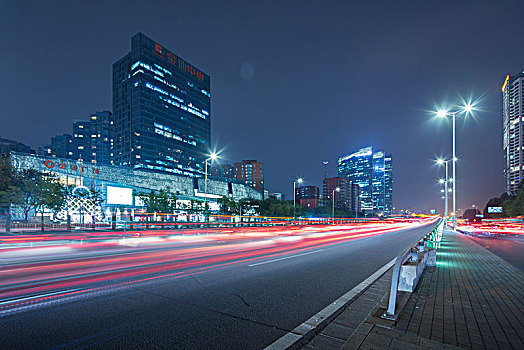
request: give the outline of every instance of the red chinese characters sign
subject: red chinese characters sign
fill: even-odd
[[[183,60],[177,57],[173,54],[169,52],[165,54],[163,47],[155,42],[153,53],[177,67],[181,70],[193,76],[197,76],[198,80],[203,81],[204,79],[203,73],[198,70],[194,67]]]
[[[76,164],[56,163],[50,160],[45,160],[44,163],[45,167],[49,169],[57,168],[63,170],[81,173],[88,172],[89,172],[90,169],[93,174],[99,174],[99,168],[95,167],[79,166]]]

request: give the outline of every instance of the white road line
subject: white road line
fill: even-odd
[[[306,255],[321,252],[325,250],[323,249],[319,249],[321,250],[312,251],[308,252],[280,258],[272,260],[266,261],[248,265],[250,267],[252,267],[260,265],[269,263],[283,260],[292,258]]]
[[[379,278],[389,269],[394,265],[396,258],[395,258],[382,267],[351,290],[303,323],[264,349],[267,350],[282,350],[287,349],[299,342],[304,337],[309,337],[316,332],[317,328],[327,322],[329,322],[338,311],[356,297],[371,284],[375,282]]]
[[[0,302],[0,305],[16,303],[17,302],[25,301],[29,300],[36,299],[43,297],[66,293],[73,291],[77,291],[79,289],[69,289],[71,290],[67,290],[50,293],[37,295],[33,296],[14,299],[3,301]]]

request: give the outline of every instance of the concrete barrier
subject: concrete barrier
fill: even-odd
[[[418,259],[413,259],[409,260],[401,266],[398,287],[398,291],[413,292],[416,287],[419,280],[423,272],[425,267],[430,259],[428,259],[430,255],[434,255],[436,259],[436,254],[431,254],[432,249],[428,251],[418,252],[414,252],[418,257]]]

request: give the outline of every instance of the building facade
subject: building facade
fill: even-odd
[[[112,118],[112,113],[107,111],[93,113],[88,120],[76,120],[73,124],[73,142],[72,159],[99,164],[112,164],[112,133],[111,131],[113,123]]]
[[[393,187],[392,164],[392,156],[381,151],[373,152],[372,145],[361,149],[354,153],[338,158],[338,170],[339,176],[349,179],[351,183],[359,186],[361,193],[361,210],[367,214],[374,215],[391,214],[393,206]]]
[[[60,135],[57,135],[51,138],[51,146],[52,156],[60,158],[66,158],[71,159],[73,156],[73,139],[72,135],[68,134],[64,134]]]
[[[299,205],[311,208],[317,208],[319,205],[319,198],[320,192],[318,186],[301,186],[295,188],[295,198]]]
[[[206,197],[212,211],[218,210],[217,200],[222,197],[227,197],[235,200],[248,199],[262,200],[262,195],[242,182],[234,179],[221,180],[215,179],[207,179],[207,192],[206,191],[205,179],[162,172],[156,172],[145,169],[134,169],[127,167],[109,165],[52,157],[43,157],[12,152],[9,159],[16,170],[31,169],[55,174],[63,184],[67,184],[73,188],[84,187],[95,189],[101,193],[103,198],[102,212],[109,210],[113,212],[117,208],[123,211],[128,210],[144,209],[143,202],[139,199],[140,194],[163,190],[167,191],[176,195],[180,201],[188,203],[192,201],[202,203]]]
[[[31,154],[36,152],[29,147],[31,146],[28,146],[20,142],[8,139],[0,138],[0,155],[8,155],[12,152],[17,152]]]
[[[371,146],[369,147],[363,148],[354,153],[338,158],[338,172],[339,176],[349,179],[353,184],[357,184],[360,188],[361,192],[361,210],[367,213],[373,213],[373,199],[372,195],[373,181],[373,151]]]
[[[323,197],[324,201],[323,205],[327,207],[332,207],[334,204],[334,208],[338,210],[352,210],[351,206],[352,200],[351,196],[352,192],[352,187],[351,183],[347,178],[343,177],[333,177],[329,178],[325,178],[323,181]],[[338,187],[339,191],[336,190]]]
[[[236,168],[230,164],[223,164],[221,165],[213,166],[210,171],[210,175],[216,177],[228,178],[232,178],[232,179],[236,178]]]
[[[524,96],[524,71],[514,76],[507,75],[502,88],[502,102],[503,140],[504,162],[505,189],[507,193],[515,194],[522,180],[524,173],[523,163],[524,161],[524,145],[523,141],[524,135],[523,122],[524,108],[523,104]]]
[[[211,134],[210,125],[210,77],[163,46],[139,32],[131,39],[131,51],[122,58],[113,64],[113,99],[114,139],[113,152],[115,164],[136,168],[150,169],[191,176],[204,176],[204,163],[210,148]]]
[[[245,182],[249,186],[253,188],[261,193],[264,193],[264,163],[256,160],[243,160],[234,164],[236,171],[236,179]]]

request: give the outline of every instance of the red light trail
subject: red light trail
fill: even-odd
[[[419,227],[437,221],[434,216],[426,219],[379,221],[322,226],[278,227],[255,227],[221,230],[229,233],[206,230],[191,230],[192,235],[166,236],[177,231],[140,231],[140,237],[109,239],[100,240],[96,235],[79,243],[71,243],[31,248],[9,248],[1,250],[4,262],[0,269],[0,315],[10,313],[24,306],[81,295],[87,295],[92,292],[111,291],[144,282],[162,278],[179,278],[229,266],[235,264],[246,264],[269,259],[278,259],[291,254],[298,254],[340,243],[383,234],[404,229]],[[37,235],[34,240],[53,239],[48,235]]]

